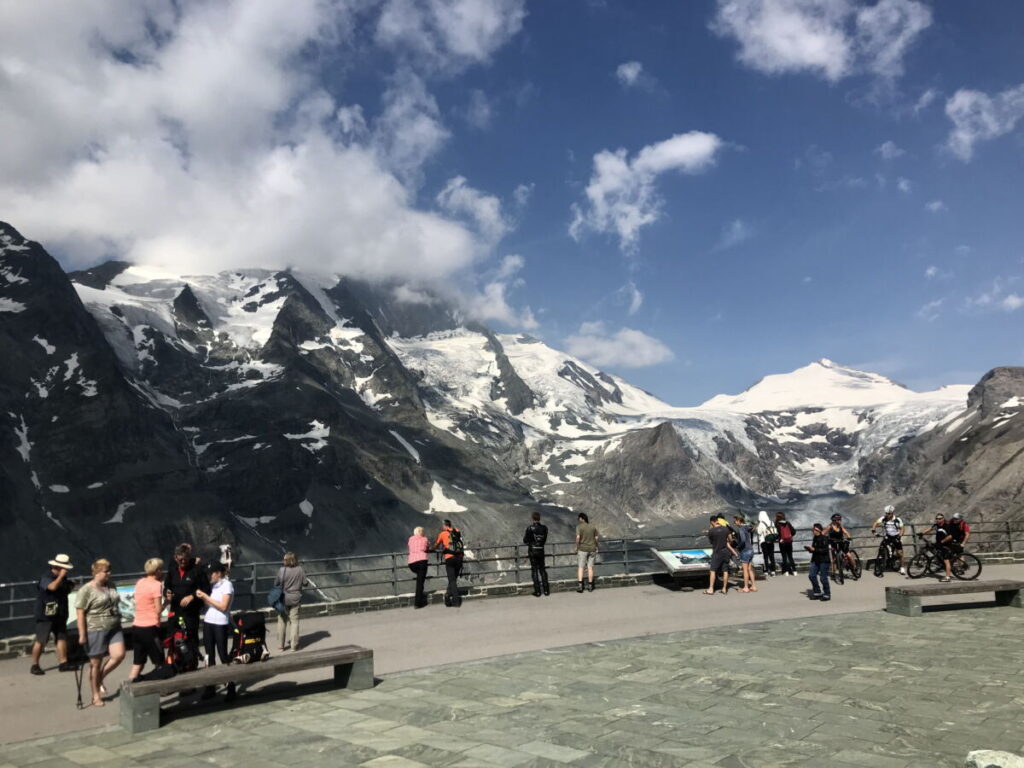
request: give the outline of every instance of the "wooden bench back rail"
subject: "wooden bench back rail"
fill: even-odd
[[[999,580],[980,582],[967,581],[963,582],[896,586],[886,588],[886,612],[913,617],[922,615],[922,598],[930,597],[990,592],[994,592],[996,605],[1024,608],[1024,581]]]

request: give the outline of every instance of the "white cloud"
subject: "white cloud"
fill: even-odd
[[[928,88],[921,94],[915,103],[912,108],[914,115],[917,115],[929,106],[940,94],[938,90],[934,88]]]
[[[1023,307],[1024,307],[1024,297],[1015,293],[1013,293],[1003,297],[999,304],[1000,308],[1006,311],[1014,311]]]
[[[631,279],[619,289],[618,294],[622,299],[628,302],[627,314],[631,316],[635,314],[642,307],[644,300],[644,295]]]
[[[603,150],[594,156],[592,177],[585,191],[585,204],[572,206],[574,215],[569,231],[573,238],[579,240],[585,231],[616,234],[624,251],[632,251],[636,247],[640,230],[660,218],[662,202],[654,187],[658,176],[669,171],[695,174],[705,170],[713,164],[724,142],[714,134],[692,131],[643,148],[631,159],[625,149]]]
[[[741,219],[736,219],[728,223],[724,228],[718,242],[714,250],[718,251],[728,249],[736,246],[751,238],[753,234],[751,227]]]
[[[210,3],[173,3],[168,0],[112,0],[104,3],[69,3],[56,15],[37,3],[5,3],[0,45],[0,211],[26,234],[66,253],[72,267],[114,256],[152,264],[180,274],[243,267],[295,267],[376,279],[399,278],[413,285],[462,278],[507,228],[497,200],[462,183],[447,188],[443,200],[450,215],[417,209],[415,192],[421,169],[448,139],[436,103],[412,63],[397,68],[375,116],[357,104],[339,105],[318,83],[322,67],[368,55],[379,63],[381,50],[350,44],[357,27],[373,24],[379,40],[406,62],[403,45],[447,68],[483,62],[521,26],[523,3],[427,0],[413,7],[424,40],[411,44],[395,24],[402,2],[349,0],[222,0]]]
[[[925,273],[925,277],[929,279],[936,278],[939,274],[939,270],[935,265],[931,265],[926,268]]]
[[[938,299],[924,304],[916,313],[919,318],[928,322],[932,322],[940,317],[940,310],[946,299]]]
[[[668,347],[658,340],[640,331],[628,328],[623,328],[613,333],[609,332],[603,323],[583,323],[577,333],[566,338],[565,342],[567,353],[600,367],[635,368],[657,365],[673,359],[674,355]]]
[[[623,87],[632,87],[640,84],[640,80],[643,73],[643,66],[641,62],[637,61],[629,61],[619,65],[616,70],[616,78]]]
[[[497,197],[485,194],[468,185],[467,180],[460,175],[451,179],[437,196],[437,201],[443,210],[453,216],[469,220],[479,234],[484,245],[489,248],[497,244],[511,229],[511,225],[503,214],[501,202]]]
[[[932,24],[931,12],[927,6],[915,0],[881,0],[871,6],[857,0],[717,0],[717,12],[711,27],[718,35],[734,38],[740,45],[738,59],[748,66],[769,74],[812,72],[834,82],[858,72],[867,72],[888,78],[901,75],[904,55],[922,31]]]
[[[900,192],[907,194],[911,192],[912,188],[912,182],[904,177],[899,177],[897,181],[897,187]]]
[[[980,91],[960,89],[946,103],[945,112],[954,125],[947,141],[947,146],[957,157],[966,162],[972,158],[975,146],[978,142],[995,139],[1012,131],[1024,115],[1024,83],[992,96]]]
[[[535,185],[531,183],[529,184],[519,184],[513,192],[513,199],[517,207],[521,209],[526,206],[533,192]]]
[[[925,203],[925,208],[930,212],[936,214],[947,210],[946,204],[941,200],[933,200]]]
[[[485,93],[478,89],[473,89],[470,93],[470,97],[468,105],[465,112],[466,121],[473,127],[479,130],[483,130],[487,128],[491,125],[494,115],[494,111],[489,99]]]
[[[516,275],[525,265],[525,260],[521,255],[512,254],[504,257],[501,262],[498,269],[497,276],[498,280],[506,280]]]
[[[376,31],[376,41],[405,55],[413,55],[425,63],[443,70],[456,70],[472,64],[485,62],[521,29],[526,14],[524,0],[384,0]]]
[[[998,277],[992,281],[991,288],[965,300],[965,306],[969,309],[984,311],[997,310],[1007,312],[1012,312],[1024,307],[1024,298],[1019,293],[1010,291],[1008,286],[1019,282],[1019,278],[1011,278],[1007,280]]]
[[[889,139],[876,148],[875,152],[879,154],[883,159],[888,160],[895,159],[905,154],[905,150],[899,147],[893,142]]]
[[[530,307],[516,309],[509,304],[508,295],[511,288],[522,284],[521,280],[512,278],[522,265],[522,260],[518,257],[509,257],[519,260],[510,274],[503,274],[510,263],[506,260],[499,272],[499,276],[484,285],[482,290],[475,294],[464,298],[462,302],[471,316],[482,321],[495,321],[512,327],[532,330],[539,326]]]

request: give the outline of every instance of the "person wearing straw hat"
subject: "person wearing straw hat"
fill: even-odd
[[[74,586],[68,574],[74,567],[68,554],[59,554],[48,562],[49,571],[41,577],[37,585],[38,591],[35,609],[35,640],[32,647],[32,664],[29,672],[34,675],[45,674],[40,665],[42,653],[51,635],[54,637],[59,671],[73,670],[74,666],[67,661],[67,628],[69,617],[68,598]]]

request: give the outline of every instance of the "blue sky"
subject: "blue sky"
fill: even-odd
[[[0,150],[0,214],[76,266],[114,255],[181,265],[323,265],[336,271],[408,281],[408,288],[453,286],[466,307],[503,330],[524,330],[622,376],[676,405],[690,405],[822,357],[882,373],[916,388],[973,382],[992,366],[1022,364],[1024,304],[1024,5],[1007,0],[975,4],[880,0],[780,0],[489,2],[463,0],[267,3],[261,12],[233,2],[185,4],[180,14],[153,0],[115,20],[81,10],[45,51],[45,12],[12,7],[1,67],[0,137],[16,149]],[[37,126],[88,103],[101,112],[73,130]],[[38,95],[40,83],[62,79],[81,102]],[[114,50],[128,50],[147,67],[108,66]],[[98,28],[111,40],[107,52],[88,42]],[[54,56],[85,74],[74,84]],[[219,46],[203,47],[203,30],[218,32]]]

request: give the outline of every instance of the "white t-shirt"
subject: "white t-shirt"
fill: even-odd
[[[899,535],[900,529],[904,527],[903,522],[900,518],[895,516],[891,520],[886,520],[884,516],[880,518],[875,523],[876,526],[881,525],[883,528],[886,535],[894,537]]]
[[[211,606],[208,607],[204,618],[205,623],[224,626],[229,625],[230,599],[225,611],[221,611]],[[223,578],[212,587],[210,594],[211,601],[220,602],[225,595],[233,596],[234,592],[233,584],[228,578]]]

